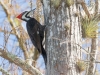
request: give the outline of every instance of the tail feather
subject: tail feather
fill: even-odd
[[[44,48],[42,48],[42,53],[41,53],[43,57],[45,64],[46,66],[47,62],[47,56],[46,52]]]

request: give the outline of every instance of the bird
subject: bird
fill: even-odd
[[[26,22],[26,26],[28,34],[33,44],[38,51],[38,52],[42,54],[45,64],[46,66],[47,60],[47,55],[45,50],[42,44],[42,42],[44,38],[44,34],[45,28],[46,27],[44,24],[44,26],[39,23],[35,18],[31,17],[30,16],[31,13],[35,11],[33,10],[29,11],[25,11],[18,15],[16,18],[20,19]]]

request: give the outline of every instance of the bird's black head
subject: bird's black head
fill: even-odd
[[[30,11],[26,11],[17,16],[17,18],[23,20],[27,22],[31,17],[30,16],[35,13],[34,12],[35,9],[34,9]]]
[[[30,12],[26,11],[17,16],[17,18],[22,20],[27,21],[29,20],[29,17],[26,15]]]

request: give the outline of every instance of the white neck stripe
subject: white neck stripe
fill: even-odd
[[[26,15],[28,12],[26,12],[26,13],[22,15],[22,19],[26,20],[27,21],[31,18],[27,18]]]

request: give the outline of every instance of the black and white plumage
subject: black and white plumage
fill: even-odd
[[[35,19],[30,17],[29,14],[33,11],[26,11],[24,12],[18,16],[16,17],[27,22],[26,24],[27,30],[28,33],[33,44],[37,49],[39,52],[40,53],[41,53],[44,59],[46,65],[47,61],[47,57],[45,49],[43,47],[42,43],[44,36],[44,32],[45,26],[43,26]]]

